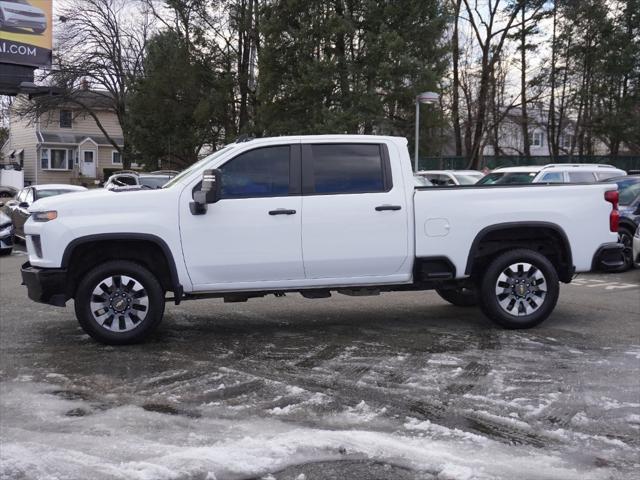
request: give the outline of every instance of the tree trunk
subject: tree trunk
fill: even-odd
[[[521,14],[521,22],[522,22],[520,35],[521,45],[521,124],[523,143],[523,147],[524,155],[527,160],[531,158],[529,133],[529,126],[527,108],[527,100],[526,65],[526,34],[525,9],[523,6]]]
[[[452,40],[452,54],[453,70],[452,115],[455,143],[455,156],[462,156],[462,140],[460,120],[460,105],[459,91],[460,87],[459,70],[459,36],[458,27],[459,17],[462,0],[455,0],[455,11],[454,28]]]

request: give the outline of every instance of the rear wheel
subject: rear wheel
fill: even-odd
[[[159,325],[164,312],[164,292],[156,277],[144,267],[131,261],[115,260],[99,265],[87,273],[81,280],[77,289],[75,299],[75,310],[79,323],[86,333],[99,342],[113,345],[137,343],[143,340]]]
[[[523,249],[519,249],[504,253],[495,258],[488,266],[481,280],[479,299],[482,311],[492,320],[505,328],[514,329],[530,328],[539,324],[549,316],[555,307],[559,294],[559,282],[557,273],[554,267],[546,257],[534,251]]]
[[[465,307],[469,307],[476,306],[478,302],[477,297],[477,293],[475,289],[464,287],[459,287],[451,289],[436,289],[436,291],[441,298],[450,303],[456,306]]]
[[[32,29],[34,33],[39,35],[45,32],[46,30],[46,28],[34,28]]]
[[[633,232],[624,228],[619,228],[619,241],[624,247],[623,253],[624,259],[624,265],[620,267],[617,271],[622,272],[629,270],[633,264]]]

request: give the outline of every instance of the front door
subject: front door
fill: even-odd
[[[299,145],[258,148],[242,153],[226,162],[220,169],[222,173],[222,189],[221,200],[208,206],[206,214],[193,216],[189,210],[189,204],[192,200],[192,190],[185,191],[181,198],[180,227],[184,257],[190,278],[196,291],[252,288],[252,283],[269,281],[276,282],[290,280],[304,279],[301,238],[302,202],[300,192]]]
[[[306,276],[310,279],[338,279],[357,278],[366,283],[382,281],[403,281],[402,277],[409,278],[411,265],[408,260],[409,250],[409,225],[407,201],[399,165],[391,165],[386,144],[318,144],[303,145],[302,152],[303,180],[303,201],[302,238]]]
[[[96,150],[82,150],[80,157],[80,170],[83,176],[95,178],[96,176]]]

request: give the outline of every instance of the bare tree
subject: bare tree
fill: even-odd
[[[500,0],[489,0],[485,2],[467,0],[463,0],[467,16],[463,17],[469,24],[481,54],[480,63],[480,74],[477,97],[477,108],[468,157],[470,158],[469,168],[479,168],[489,108],[489,99],[491,87],[491,73],[502,52],[506,40],[511,31],[521,25],[516,20],[525,0],[517,0],[505,9]]]
[[[137,9],[133,12],[134,5],[126,0],[77,0],[62,7],[60,16],[61,26],[58,32],[53,68],[46,73],[43,80],[62,89],[61,95],[40,97],[36,101],[25,103],[20,113],[35,118],[50,110],[63,105],[75,106],[92,118],[109,143],[121,154],[125,169],[130,166],[133,154],[129,139],[129,127],[127,115],[127,98],[132,81],[143,73],[144,48],[152,26],[152,16],[145,11]],[[122,145],[103,124],[98,112],[105,109],[115,114],[122,128],[124,140]]]

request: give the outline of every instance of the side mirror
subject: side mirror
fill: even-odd
[[[218,169],[212,169],[203,171],[203,176],[201,189],[193,194],[194,201],[190,203],[190,210],[193,215],[201,215],[206,213],[208,204],[216,203],[220,198],[222,172]]]

